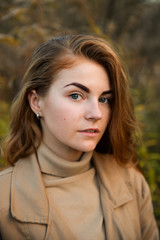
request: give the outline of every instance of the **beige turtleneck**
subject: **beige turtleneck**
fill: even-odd
[[[49,202],[50,214],[50,221],[54,223],[55,231],[55,238],[60,240],[65,239],[90,240],[104,240],[105,238],[103,222],[103,216],[101,208],[100,199],[97,182],[95,174],[95,169],[91,165],[92,152],[88,153],[84,153],[79,161],[75,162],[71,162],[61,158],[54,154],[46,145],[42,144],[38,151],[38,159],[40,166]],[[66,237],[64,238],[64,234]]]

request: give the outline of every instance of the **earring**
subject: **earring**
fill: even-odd
[[[36,115],[37,119],[41,118],[40,117],[39,111]]]

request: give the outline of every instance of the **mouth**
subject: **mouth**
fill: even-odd
[[[92,137],[97,136],[98,133],[100,132],[98,128],[88,128],[90,129],[86,129],[79,131],[79,132],[86,136]]]
[[[92,128],[89,128],[91,129],[86,129],[79,132],[83,132],[94,133],[98,133],[99,131],[99,129],[95,128],[96,129]]]

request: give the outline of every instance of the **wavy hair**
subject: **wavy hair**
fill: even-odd
[[[32,111],[28,101],[28,93],[34,89],[41,97],[46,95],[58,72],[63,69],[71,67],[77,57],[82,57],[93,60],[103,66],[106,70],[109,76],[111,88],[113,92],[113,96],[111,110],[111,116],[110,121],[103,136],[97,145],[95,151],[102,153],[106,153],[113,154],[118,163],[124,166],[129,163],[136,165],[137,162],[135,146],[135,138],[137,130],[137,125],[132,102],[129,91],[128,81],[122,65],[118,55],[109,43],[102,39],[97,37],[86,35],[69,35],[55,38],[54,38],[40,45],[33,54],[29,62],[27,69],[21,82],[21,87],[12,105],[11,110],[10,130],[4,146],[4,157],[12,166],[19,159],[28,156],[37,150],[42,140],[43,134],[40,122]]]

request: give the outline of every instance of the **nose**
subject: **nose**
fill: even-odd
[[[102,113],[99,106],[99,102],[97,101],[95,101],[93,102],[89,104],[88,103],[87,109],[85,113],[85,118],[88,120],[96,121],[101,119],[102,117]]]

